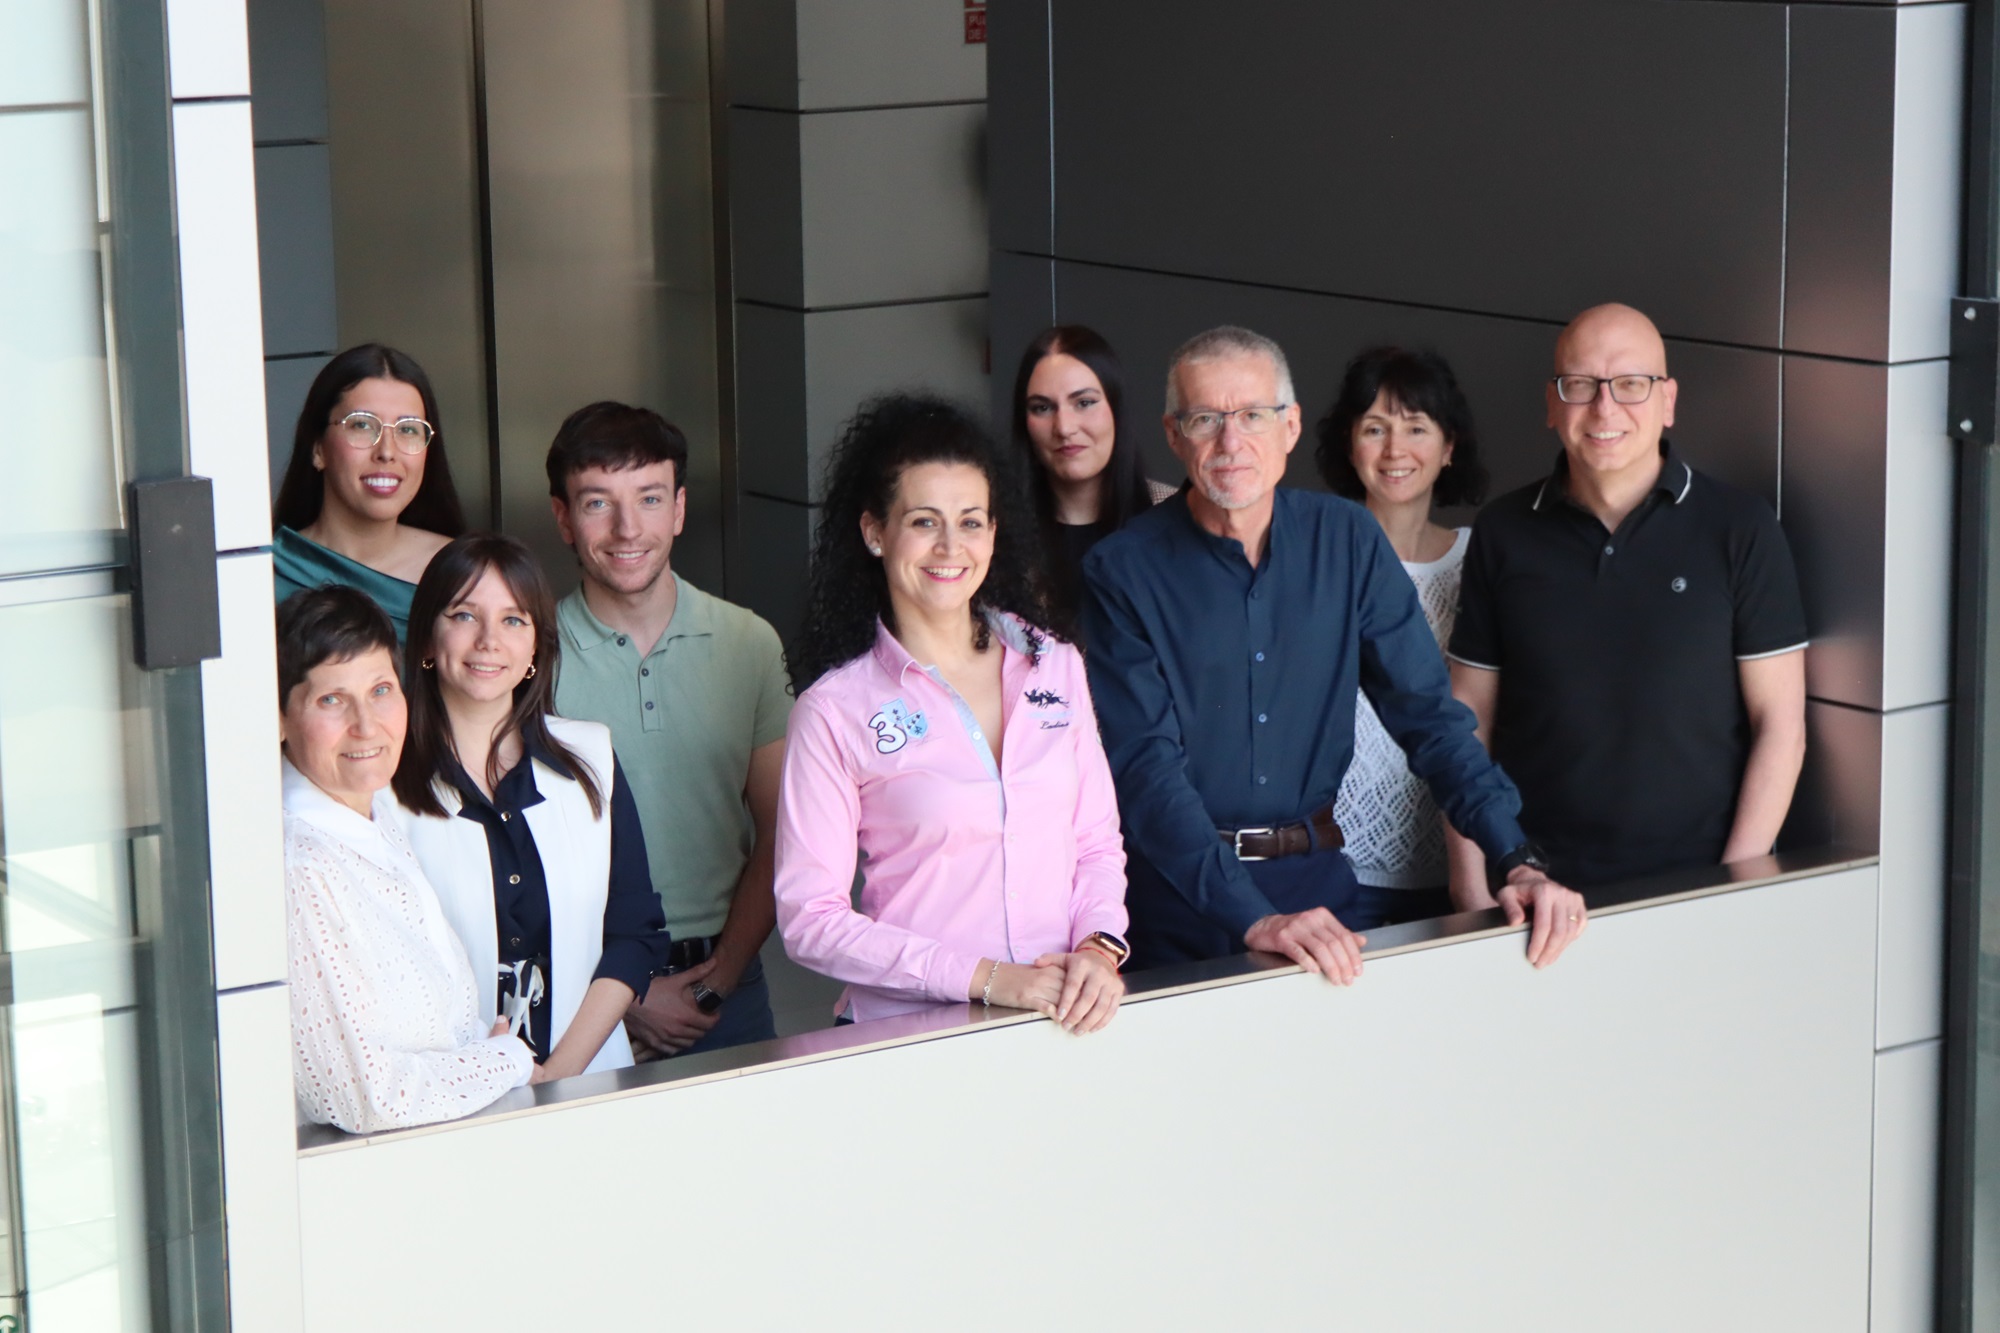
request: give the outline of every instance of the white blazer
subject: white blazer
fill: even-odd
[[[549,733],[589,765],[603,799],[603,812],[594,818],[583,786],[567,775],[538,763],[534,781],[544,800],[522,812],[541,859],[547,881],[551,924],[551,1050],[569,1028],[601,958],[611,856],[612,744],[608,728],[599,723],[548,716]],[[400,823],[472,965],[483,1011],[490,1021],[497,1012],[499,958],[494,887],[486,831],[480,823],[457,816],[462,804],[456,789],[440,781],[436,789],[447,816],[418,816],[397,804]],[[621,1020],[585,1069],[587,1073],[633,1065],[629,1043]]]

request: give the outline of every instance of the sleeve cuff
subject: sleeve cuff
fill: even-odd
[[[635,940],[615,940],[605,947],[592,979],[610,978],[631,987],[635,997],[644,998],[653,968],[652,952],[644,945]]]
[[[984,978],[979,969],[980,955],[967,955],[940,949],[932,964],[926,977],[925,988],[931,1000],[950,1003],[965,1003],[971,996],[976,1003],[976,992],[973,988],[973,982],[983,983]]]

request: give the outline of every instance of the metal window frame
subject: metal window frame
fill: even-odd
[[[158,870],[136,884],[137,970],[151,1327],[162,1330],[220,1333],[228,1328],[219,1059],[211,918],[201,668],[191,664],[151,672],[162,814]],[[116,421],[128,478],[140,484],[188,477],[171,92],[165,0],[97,0],[103,70],[104,168],[111,195],[108,299]]]

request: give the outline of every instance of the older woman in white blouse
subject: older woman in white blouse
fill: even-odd
[[[411,850],[389,816],[394,800],[387,790],[402,749],[407,712],[395,665],[396,638],[387,617],[365,594],[340,586],[297,593],[279,609],[278,625],[290,993],[297,1098],[305,1118],[356,1133],[428,1123],[468,1115],[534,1078],[539,1069],[529,1048],[481,1013],[472,970]]]

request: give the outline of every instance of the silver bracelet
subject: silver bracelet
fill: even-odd
[[[983,1006],[990,1008],[992,1003],[991,996],[992,987],[1000,964],[996,959],[990,968],[988,976],[983,987],[981,997]]]

